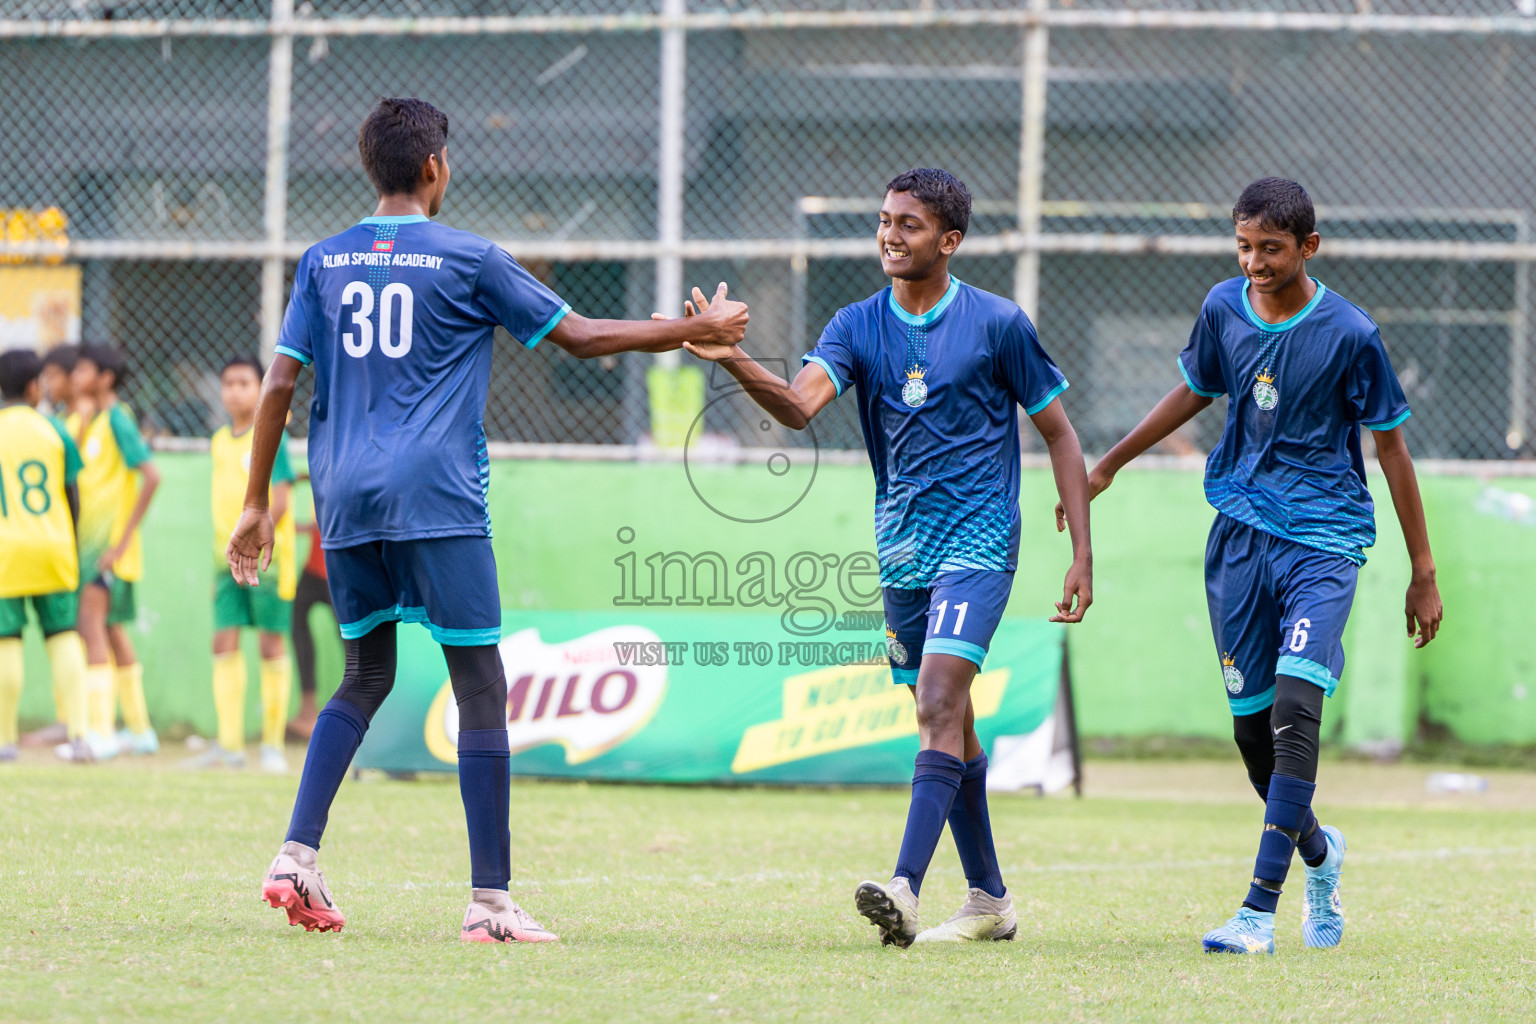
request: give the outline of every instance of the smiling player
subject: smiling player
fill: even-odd
[[[236,581],[255,588],[272,555],[274,535],[268,488],[298,374],[309,363],[315,372],[308,457],[333,604],[347,651],[343,683],[316,719],[287,836],[263,883],[262,896],[308,930],[339,930],[345,922],[317,867],[317,851],[335,795],[374,714],[395,683],[397,621],[423,623],[442,646],[459,712],[460,788],[468,827],[472,892],[460,938],[478,942],[547,941],[557,938],[510,899],[509,764],[506,685],[499,649],[501,611],[487,497],[489,470],[483,424],[495,327],[499,325],[530,350],[545,338],[578,357],[676,349],[685,341],[732,343],[741,339],[748,317],[745,305],[726,299],[723,284],[707,320],[661,323],[591,320],[577,314],[495,243],[433,222],[449,183],[448,115],[420,99],[381,99],[363,122],[358,139],[362,164],[379,198],[374,215],[307,250],[298,266],[277,349],[257,407],[244,509],[229,541],[227,559]]]
[[[883,943],[1013,939],[1017,916],[998,869],[985,795],[987,758],[977,738],[969,691],[1009,598],[1018,549],[1020,453],[1016,407],[1022,406],[1047,444],[1075,554],[1053,622],[1079,622],[1092,599],[1087,479],[1079,442],[1058,399],[1068,384],[1038,344],[1033,324],[1015,303],[961,283],[947,268],[968,227],[972,200],[965,186],[947,171],[917,167],[891,180],[880,211],[877,244],[891,287],[836,314],[792,383],[786,383],[732,345],[687,346],[696,356],[720,362],[772,417],[799,430],[850,386],[857,388],[861,424],[876,483],[875,523],[893,680],[914,690],[920,741],[906,830],[890,883],[864,882],[855,891],[856,908],[879,929]],[[965,903],[950,919],[923,932],[919,923],[919,889],[947,819],[971,890]],[[691,313],[709,308],[697,290]]]
[[[1210,616],[1239,746],[1250,780],[1267,806],[1253,880],[1241,908],[1227,924],[1205,935],[1203,946],[1209,952],[1274,953],[1273,919],[1293,852],[1299,849],[1307,869],[1303,936],[1307,946],[1330,947],[1341,942],[1344,924],[1337,892],[1346,842],[1337,828],[1319,825],[1312,810],[1323,699],[1335,692],[1344,666],[1342,639],[1365,549],[1375,542],[1373,502],[1366,486],[1359,427],[1370,428],[1412,563],[1405,608],[1408,632],[1419,648],[1433,640],[1443,616],[1420,496],[1401,426],[1411,413],[1372,319],[1305,272],[1320,243],[1312,201],[1299,184],[1268,177],[1248,185],[1232,210],[1241,275],[1212,288],[1178,363],[1184,380],[1096,465],[1089,479],[1094,496],[1110,486],[1118,470],[1211,404],[1215,397],[1230,395],[1222,438],[1208,459],[1204,485],[1208,499],[1218,512],[1206,548],[1206,581]]]

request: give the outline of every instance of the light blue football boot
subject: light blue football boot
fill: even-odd
[[[1221,952],[1239,954],[1275,954],[1273,913],[1260,912],[1245,906],[1240,908],[1236,914],[1223,926],[1206,934],[1202,940],[1205,952]]]
[[[1302,928],[1305,945],[1315,948],[1330,948],[1340,944],[1344,929],[1340,891],[1340,878],[1346,845],[1345,838],[1339,830],[1331,826],[1322,826],[1321,831],[1325,834],[1328,851],[1324,862],[1316,868],[1306,867],[1306,890]]]

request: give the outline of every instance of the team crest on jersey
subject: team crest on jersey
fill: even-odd
[[[1278,391],[1274,384],[1275,378],[1270,372],[1268,367],[1258,372],[1252,391],[1253,397],[1261,410],[1266,411],[1272,410],[1277,406],[1279,398]]]
[[[1244,685],[1244,678],[1241,672],[1235,665],[1235,660],[1229,652],[1223,654],[1221,661],[1223,678],[1226,687],[1230,693],[1235,695],[1241,691]]]
[[[886,632],[886,639],[889,659],[898,666],[906,665],[908,653],[905,647],[897,638],[893,628],[887,625]]]
[[[919,366],[915,366],[907,372],[907,379],[902,389],[902,397],[905,404],[912,408],[916,408],[924,404],[928,395],[928,388],[924,378],[925,370]]]

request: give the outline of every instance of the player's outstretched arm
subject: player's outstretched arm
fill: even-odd
[[[227,546],[226,559],[234,579],[241,584],[254,587],[259,585],[258,571],[267,569],[271,561],[274,538],[273,519],[269,509],[271,475],[282,433],[287,421],[297,376],[303,364],[290,356],[277,354],[264,379],[254,424],[247,490],[243,510]]]
[[[694,294],[702,305],[697,316],[640,321],[589,319],[570,312],[548,333],[549,339],[578,358],[591,358],[626,352],[660,352],[676,350],[688,342],[728,346],[742,341],[749,318],[748,307],[744,303],[727,298],[727,285],[722,281],[712,302],[702,303],[702,293],[695,287]]]
[[[1212,399],[1195,393],[1185,383],[1180,383],[1159,401],[1140,423],[1110,449],[1089,474],[1090,497],[1095,497],[1109,487],[1118,471],[1156,444],[1160,442],[1211,404]]]
[[[683,346],[697,358],[719,363],[739,382],[750,397],[781,424],[797,430],[804,429],[815,416],[837,396],[837,389],[823,368],[814,364],[805,365],[792,382],[787,382],[764,367],[745,353],[738,344],[697,343],[690,341]],[[693,288],[693,299],[685,303],[685,320],[696,319],[712,311],[710,303],[698,288]],[[653,314],[654,319],[664,319],[661,314]]]
[[[1415,648],[1421,648],[1434,639],[1443,617],[1443,608],[1436,581],[1436,575],[1421,498],[1412,461],[1400,427],[1374,432],[1379,463],[1387,480],[1395,509],[1410,557],[1411,575],[1405,606],[1407,634],[1414,638]]]
[[[1069,528],[1073,551],[1073,562],[1066,575],[1062,602],[1056,603],[1057,613],[1051,617],[1051,621],[1069,623],[1080,622],[1092,601],[1092,562],[1089,507],[1090,499],[1088,482],[1080,442],[1060,402],[1058,398],[1030,417],[1047,445],[1059,498],[1057,509],[1058,531]]]

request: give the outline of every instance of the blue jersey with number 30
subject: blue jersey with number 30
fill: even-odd
[[[498,324],[529,349],[538,343],[570,309],[498,246],[479,236],[433,223],[424,216],[370,217],[308,249],[299,262],[277,352],[315,366],[308,458],[323,546],[333,549],[374,541],[489,535],[488,464],[482,420],[487,396],[494,329]]]

